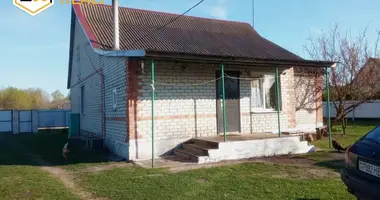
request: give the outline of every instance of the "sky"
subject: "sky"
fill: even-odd
[[[11,0],[3,1],[0,12],[3,17],[0,18],[0,89],[9,86],[21,88],[41,88],[50,93],[58,89],[65,94],[69,93],[66,87],[67,82],[70,28],[70,5],[62,5],[56,0],[54,5],[36,16],[31,16],[13,5]],[[350,30],[355,33],[364,30],[367,26],[370,43],[374,43],[376,38],[376,30],[380,30],[380,0],[368,0],[364,1],[356,0],[255,0],[254,25],[259,34],[277,44],[305,58],[309,58],[303,47],[310,36],[317,37],[327,31],[330,26],[336,23],[344,30]],[[252,0],[206,0],[187,15],[247,22],[252,24],[253,18],[253,11]],[[181,14],[199,0],[119,0],[121,6]],[[105,4],[111,4],[111,0],[105,0]]]

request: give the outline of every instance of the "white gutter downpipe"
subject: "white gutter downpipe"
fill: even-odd
[[[113,13],[114,25],[114,50],[119,50],[120,48],[119,30],[119,4],[118,0],[112,0]]]

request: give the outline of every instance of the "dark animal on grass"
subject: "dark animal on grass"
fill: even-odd
[[[333,148],[339,152],[343,151],[344,153],[346,151],[347,147],[346,148],[342,147],[342,145],[335,140],[333,140],[332,143]]]

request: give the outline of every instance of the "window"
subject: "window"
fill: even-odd
[[[117,108],[117,102],[118,104],[117,99],[117,91],[115,88],[112,93],[112,100],[113,106],[113,110],[116,110]]]
[[[251,85],[251,106],[254,112],[255,111],[273,111],[277,110],[276,90],[275,77],[274,75],[265,75],[263,76],[252,80]],[[280,99],[280,110],[281,108],[281,90],[279,91]]]
[[[84,98],[85,90],[84,86],[81,86],[81,95],[80,96],[81,100],[80,104],[81,110],[81,114],[84,114]]]

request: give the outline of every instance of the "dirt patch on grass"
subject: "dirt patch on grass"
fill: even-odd
[[[61,169],[57,167],[41,167],[41,169],[48,172],[53,176],[61,181],[73,194],[77,195],[80,199],[87,200],[106,200],[106,198],[101,198],[97,197],[91,193],[87,191],[86,191],[80,187],[75,183],[74,178],[72,175],[66,173],[66,171]]]
[[[322,155],[305,154],[303,155],[291,155],[279,156],[260,158],[255,158],[239,160],[217,162],[219,163],[202,164],[190,163],[186,164],[179,162],[175,162],[168,164],[164,167],[168,169],[170,173],[175,173],[190,170],[203,168],[207,168],[232,165],[244,163],[255,163],[276,164],[287,165],[291,166],[300,167],[300,172],[295,174],[287,173],[285,172],[281,174],[276,173],[268,175],[277,178],[297,178],[301,179],[314,178],[337,177],[340,176],[338,172],[331,169],[323,166],[319,164],[321,162],[317,159],[313,159],[314,157],[318,158]],[[331,152],[327,152],[323,155],[323,160],[327,161],[335,161],[344,158],[344,155],[340,153]]]
[[[42,170],[47,172],[51,175],[59,180],[64,184],[66,188],[70,189],[71,192],[76,195],[81,199],[86,200],[106,200],[106,198],[100,198],[87,191],[80,187],[75,183],[74,178],[71,174],[66,172],[65,170],[58,167],[51,166],[51,164],[47,162],[35,155],[30,153],[28,153],[28,157],[29,155],[37,164],[41,165]]]
[[[283,164],[299,166],[305,166],[309,167],[314,165],[316,163],[312,161],[307,159],[302,158],[280,157],[269,157],[267,158],[257,158],[247,159],[228,161],[224,161],[216,163],[204,164],[198,164],[194,163],[186,164],[180,163],[176,165],[172,164],[172,165],[167,166],[169,172],[176,173],[178,172],[190,170],[204,168],[210,168],[215,167],[232,165],[244,163],[262,163],[279,164]]]
[[[90,172],[94,173],[99,172],[106,171],[118,168],[129,167],[134,166],[130,163],[125,162],[121,162],[119,163],[113,163],[104,165],[94,166],[89,167],[85,169],[79,171],[81,172],[78,173],[85,172]]]
[[[339,177],[339,174],[335,172],[326,169],[320,168],[316,168],[307,167],[303,168],[300,168],[300,171],[296,173],[291,173],[282,171],[276,172],[275,173],[271,175],[271,177],[276,178],[287,179],[291,178],[292,179],[305,179],[326,178]]]
[[[275,157],[257,158],[248,159],[250,160],[248,161],[255,162],[271,163],[284,164],[300,166],[311,166],[315,164],[315,162],[311,160],[300,157],[292,156],[275,156]]]

